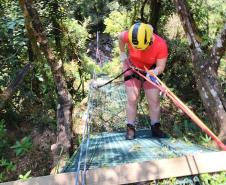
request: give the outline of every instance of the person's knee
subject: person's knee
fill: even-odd
[[[160,106],[160,101],[158,97],[149,97],[150,106],[151,105],[156,106]]]
[[[138,97],[136,96],[132,96],[128,97],[128,104],[131,105],[136,105],[138,100]]]

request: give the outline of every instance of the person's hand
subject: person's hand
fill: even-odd
[[[120,55],[120,61],[123,62],[126,60],[127,60],[127,54],[125,52],[121,52]]]
[[[157,84],[158,84],[158,80],[153,76],[148,73],[146,75],[147,79],[148,78],[153,82]],[[154,73],[154,72],[153,71],[153,73]]]
[[[151,70],[157,77],[158,74],[158,69],[156,68],[152,70]]]

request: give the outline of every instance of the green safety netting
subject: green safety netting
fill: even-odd
[[[105,132],[91,137],[89,143],[87,157],[85,157],[86,152],[84,149],[82,152],[81,165],[81,169],[83,169],[85,161],[85,158],[87,158],[86,164],[88,169],[93,169],[101,167],[109,167],[127,163],[140,162],[177,157],[189,154],[192,154],[204,152],[212,152],[213,150],[209,149],[196,145],[192,144],[188,144],[182,141],[171,138],[163,139],[152,138],[149,130],[139,130],[137,133],[137,137],[133,140],[125,140],[125,136],[124,132],[116,133],[117,132],[109,133]],[[70,161],[63,171],[68,172],[76,171],[81,150],[78,150],[72,157]],[[86,139],[85,143],[88,141]]]
[[[74,154],[64,168],[62,172],[75,172],[79,169],[81,170],[86,169],[84,170],[106,167],[116,166],[121,164],[147,161],[170,158],[191,154],[214,151],[214,149],[205,148],[205,147],[190,143],[186,143],[180,140],[172,138],[166,138],[162,139],[152,138],[150,130],[148,129],[149,121],[147,117],[147,112],[140,102],[138,108],[138,114],[141,115],[138,121],[138,128],[137,135],[135,140],[125,140],[125,120],[126,116],[125,109],[127,99],[126,96],[125,89],[122,82],[107,84],[100,89],[90,88],[88,107],[86,114],[87,120],[87,127],[85,130],[84,139],[79,148]],[[188,177],[178,178],[176,182],[180,184],[186,183],[189,184],[197,184],[196,181],[199,182],[198,176]],[[108,80],[108,76],[103,76],[97,79],[102,83]]]

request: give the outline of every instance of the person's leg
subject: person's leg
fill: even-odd
[[[126,113],[127,117],[127,133],[126,138],[129,139],[134,139],[135,135],[135,123],[137,112],[137,105],[140,91],[141,85],[141,81],[133,77],[131,78],[126,80],[125,82],[125,86],[127,97]],[[133,71],[132,70],[128,70],[124,75],[126,78],[132,75],[133,73]],[[128,62],[124,62],[123,68],[125,70],[129,67]]]
[[[126,86],[127,100],[126,114],[127,116],[127,130],[126,139],[127,139],[131,140],[135,138],[135,123],[137,112],[137,105],[139,94],[139,90],[136,86],[130,87],[132,86]],[[134,81],[136,79],[131,79],[131,81]]]
[[[135,78],[131,78],[131,79],[125,81],[125,86],[127,97],[127,104],[126,109],[127,119],[127,123],[134,124],[136,118],[137,110],[137,104],[140,91],[141,87],[141,81]],[[129,68],[129,61],[125,61],[123,64],[123,69],[124,71]],[[126,77],[130,76],[135,73],[131,70],[128,70],[124,75],[124,77]]]
[[[159,95],[160,91],[156,88],[152,87],[147,88],[143,87],[145,88],[145,92],[147,99],[149,107],[149,112],[150,120],[151,124],[152,136],[157,137],[161,137],[159,138],[166,137],[166,135],[160,128],[160,99]],[[146,81],[145,83],[147,83]]]
[[[159,122],[160,120],[160,105],[159,90],[155,88],[150,88],[152,89],[145,89],[145,95],[146,95],[149,107],[149,114],[152,126],[153,124],[154,126],[154,124]]]
[[[127,102],[126,110],[127,118],[127,123],[132,124],[136,123],[135,122],[136,117],[137,113],[137,106],[140,90],[138,87],[134,86],[126,86]],[[131,81],[135,81],[137,79],[131,79]]]

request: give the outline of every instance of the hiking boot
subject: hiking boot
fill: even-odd
[[[157,124],[151,125],[152,137],[165,138],[168,136],[159,128],[161,127],[160,123],[155,123]]]
[[[129,140],[133,140],[135,137],[135,126],[130,124],[127,124],[127,130],[126,139]]]

